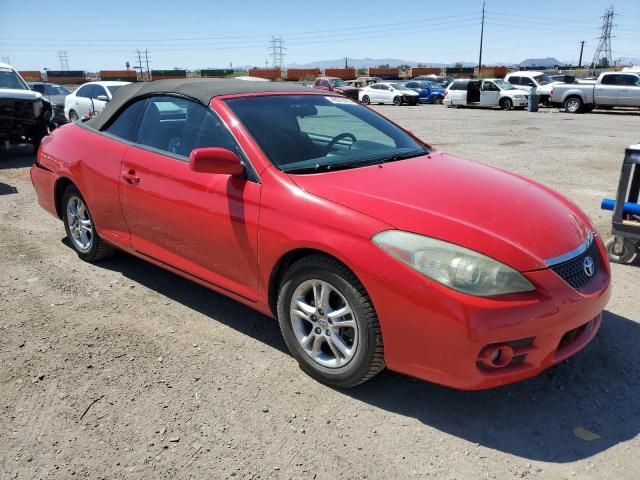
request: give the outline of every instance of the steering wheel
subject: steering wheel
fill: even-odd
[[[334,137],[328,144],[326,148],[326,152],[324,153],[329,153],[335,144],[341,140],[346,138],[350,138],[352,141],[351,145],[349,145],[349,150],[353,144],[357,141],[357,139],[354,134],[348,133],[341,133]]]

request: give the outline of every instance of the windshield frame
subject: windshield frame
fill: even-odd
[[[219,100],[237,121],[253,142],[270,166],[274,166],[279,171],[289,175],[322,173],[350,168],[356,168],[393,161],[402,160],[418,156],[427,156],[433,151],[432,147],[389,119],[377,112],[349,99],[333,95],[297,92],[283,93],[264,92],[256,94],[223,96]],[[331,102],[338,108],[342,105],[346,105],[372,119],[374,123],[386,125],[395,134],[413,143],[412,148],[400,146],[390,147],[384,155],[371,155],[370,152],[358,158],[347,159],[339,155],[314,157],[292,162],[279,162],[272,157],[273,153],[260,141],[253,128],[246,123],[243,114],[239,113],[236,106],[238,102],[252,102],[256,99],[277,98],[288,97],[308,98],[319,97],[327,99],[339,99]],[[395,141],[395,137],[384,131],[372,124],[348,111],[346,112],[377,130],[382,134]],[[295,164],[298,168],[288,170],[287,165],[291,166]],[[333,162],[322,162],[327,158],[333,159]],[[303,133],[314,135],[314,132],[306,132],[299,130]],[[261,110],[266,112],[266,107]]]
[[[0,84],[0,88],[12,89],[17,90],[26,90],[31,91],[30,87],[28,85],[24,80],[18,73],[17,71],[11,68],[2,68],[1,67],[0,72],[3,72],[11,74],[17,78],[20,85],[21,83],[23,88],[17,88],[17,89],[10,87],[5,87],[1,85]]]

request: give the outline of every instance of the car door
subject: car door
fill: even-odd
[[[622,79],[623,86],[620,91],[618,104],[623,106],[640,107],[640,76],[629,74],[619,74]]]
[[[494,82],[488,81],[482,81],[480,100],[480,106],[497,106],[499,102],[500,90]]]
[[[599,105],[607,105],[611,106],[618,105],[621,91],[623,87],[623,80],[619,74],[605,74],[602,78],[600,83],[595,85],[594,95],[595,103]]]
[[[91,115],[92,109],[91,93],[93,90],[94,84],[88,84],[80,87],[75,94],[75,98],[70,107],[70,110],[74,110],[80,118]]]
[[[104,86],[95,84],[92,89],[90,94],[93,102],[94,115],[98,114],[103,110],[106,105],[107,101],[99,99],[97,97],[105,97],[109,100],[109,95]]]
[[[188,157],[193,148],[220,147],[231,149],[243,156],[233,137],[219,118],[211,109],[193,101],[171,96],[149,97],[141,118],[136,141],[125,153],[122,165],[120,192],[121,206],[130,231],[132,248],[147,256],[249,299],[256,300],[258,283],[257,240],[260,199],[260,185],[255,178],[195,172],[189,168]]]
[[[380,99],[379,101],[385,103],[392,103],[393,101],[394,92],[391,88],[390,86],[381,84],[380,87],[379,91]]]

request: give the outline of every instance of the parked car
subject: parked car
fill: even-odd
[[[54,83],[44,82],[29,82],[28,84],[31,90],[38,92],[51,103],[53,112],[52,115],[52,120],[55,126],[68,122],[64,112],[66,96],[70,94],[71,92],[63,86]]]
[[[426,81],[419,81],[411,80],[413,81],[404,82],[403,85],[415,91],[419,94],[419,103],[429,103],[442,104],[445,94],[445,90],[442,85],[434,82]]]
[[[51,126],[52,104],[39,93],[31,90],[20,74],[9,65],[4,63],[0,63],[0,147],[7,147],[11,144],[31,143],[37,151],[43,137],[48,134]]]
[[[513,108],[525,108],[528,103],[529,93],[523,90],[519,90],[506,81],[498,79],[471,80],[469,79],[456,79],[447,89],[443,104],[450,107],[460,107],[464,106],[475,107],[499,107],[504,110],[510,110]]]
[[[58,129],[45,139],[30,174],[41,206],[64,223],[69,244],[83,260],[95,262],[123,250],[277,318],[289,351],[309,375],[334,387],[349,387],[367,380],[387,366],[391,370],[460,389],[490,388],[531,377],[579,352],[597,333],[610,292],[610,271],[603,244],[587,216],[562,195],[521,176],[435,150],[387,118],[347,98],[294,85],[226,80],[183,79],[125,86],[99,116]],[[526,222],[513,221],[522,217],[523,205],[527,208]]]
[[[419,94],[413,90],[406,87],[401,83],[393,82],[378,82],[360,89],[359,94],[360,101],[367,105],[371,103],[384,104],[405,105],[417,105],[419,101]]]
[[[504,80],[510,83],[517,88],[530,93],[532,88],[536,87],[536,92],[540,97],[540,103],[545,106],[551,106],[550,102],[553,85],[560,82],[554,81],[550,76],[543,72],[537,71],[518,71],[506,75]]]
[[[598,78],[595,84],[557,84],[553,86],[551,102],[562,106],[567,113],[576,113],[589,112],[598,107],[640,107],[640,73],[622,72],[603,72]]]
[[[379,77],[371,76],[361,76],[354,80],[349,83],[353,82],[352,83],[354,87],[362,88],[375,83],[382,82],[383,82],[383,79]]]
[[[108,102],[112,99],[114,93],[121,87],[131,82],[120,81],[97,81],[83,84],[76,90],[67,96],[65,100],[65,115],[68,120],[73,122],[80,118],[88,116],[94,116],[100,113]]]
[[[358,100],[358,88],[349,85],[341,79],[336,77],[318,77],[312,86],[317,89],[338,93],[349,98],[356,100]]]
[[[437,83],[441,85],[446,89],[455,79],[455,78],[447,76],[442,76],[432,74],[428,75],[415,76],[413,80],[425,81],[429,81]]]

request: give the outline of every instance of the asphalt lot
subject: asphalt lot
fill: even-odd
[[[583,352],[532,380],[489,391],[460,392],[386,372],[358,388],[342,391],[332,390],[304,376],[287,352],[276,322],[190,282],[125,254],[94,266],[80,262],[65,242],[63,225],[38,207],[27,171],[34,159],[28,146],[0,154],[0,478],[435,478],[640,479],[640,363],[639,265],[613,267],[614,291],[599,335]],[[628,111],[568,115],[553,109],[536,112],[451,109],[439,106],[399,107],[374,107],[440,149],[522,174],[557,189],[587,212],[604,238],[610,235],[610,213],[598,210],[602,196],[614,197],[625,145],[640,142],[640,112]],[[512,221],[527,222],[528,211]]]

